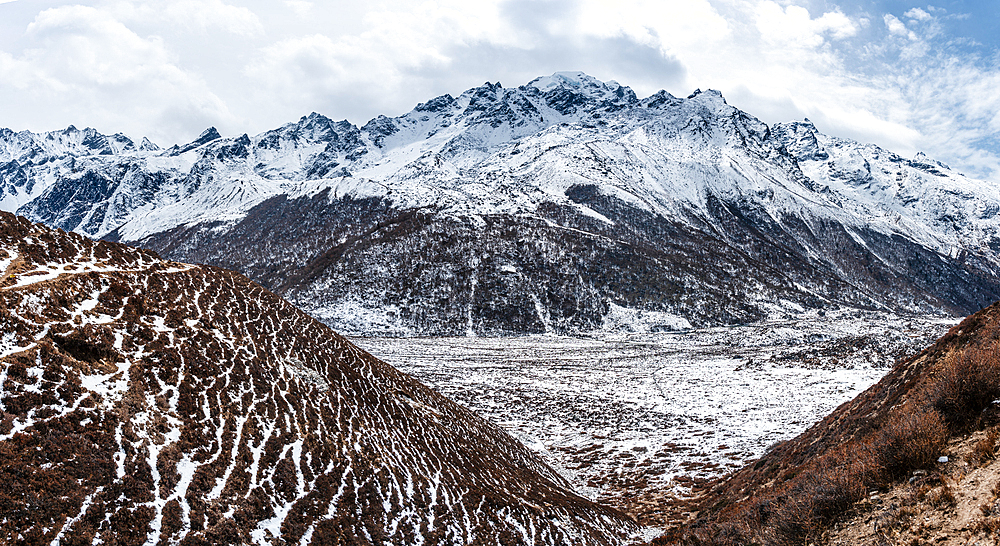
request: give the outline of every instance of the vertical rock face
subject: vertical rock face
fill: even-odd
[[[565,71],[510,88],[494,83],[428,100],[399,117],[379,116],[360,126],[314,113],[263,134],[224,137],[212,127],[190,143],[161,150],[146,140],[137,147],[124,136],[103,137],[90,130],[40,134],[0,131],[0,208],[91,237],[141,244],[171,258],[229,267],[280,293],[343,332],[371,334],[574,333],[604,328],[610,308],[625,307],[668,319],[662,324],[635,325],[643,330],[687,324],[697,326],[740,323],[832,306],[965,315],[1000,298],[1000,188],[968,178],[921,154],[908,160],[879,147],[824,135],[809,120],[770,126],[728,104],[718,91],[698,91],[683,99],[662,91],[641,100],[628,87]]]
[[[221,269],[163,261],[152,253],[46,228],[0,212],[0,420],[0,522],[0,543],[280,544],[618,544],[634,530],[634,524],[619,513],[572,494],[564,480],[505,433],[352,345],[333,331],[242,276]]]

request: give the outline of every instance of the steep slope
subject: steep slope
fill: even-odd
[[[731,106],[714,90],[679,99],[663,91],[641,100],[628,88],[579,73],[558,73],[513,89],[491,84],[430,100],[398,118],[381,116],[360,127],[314,114],[261,135],[224,138],[211,128],[190,144],[159,151],[145,145],[108,155],[73,146],[41,147],[55,134],[8,133],[0,141],[2,206],[38,221],[91,236],[138,243],[176,259],[220,265],[241,271],[339,329],[354,333],[424,334],[574,332],[598,329],[618,306],[644,311],[643,329],[742,323],[816,307],[841,306],[964,315],[1000,298],[1000,191],[921,156],[909,161],[878,147],[825,136],[808,121],[770,126]]]
[[[671,515],[685,522],[671,529],[655,544],[801,544],[805,542],[884,541],[901,534],[919,544],[933,534],[934,541],[966,544],[984,533],[995,537],[1000,521],[992,504],[1000,490],[994,487],[1000,468],[994,464],[966,479],[976,466],[996,458],[1000,419],[1000,304],[995,304],[965,319],[931,347],[910,359],[900,362],[878,384],[839,408],[797,438],[777,445],[759,460],[706,488],[693,498],[676,501]],[[912,521],[920,506],[927,512],[921,515],[922,523]],[[961,518],[953,511],[961,500]],[[972,510],[969,504],[982,497]]]
[[[882,542],[937,544],[943,546],[963,546],[969,544],[994,544],[1000,537],[1000,461],[997,457],[1000,429],[993,414],[990,425],[983,430],[950,439],[943,452],[949,461],[929,465],[927,469],[916,470],[908,480],[874,492],[854,505],[848,513],[828,530],[824,543],[832,545],[867,544]]]
[[[619,544],[637,527],[620,513],[575,496],[562,478],[504,432],[364,352],[313,319],[244,277],[217,268],[164,261],[148,252],[46,228],[0,212],[0,269],[5,270],[0,291],[0,479],[7,485],[0,493],[0,543],[43,544]]]

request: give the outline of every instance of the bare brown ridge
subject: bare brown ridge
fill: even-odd
[[[87,239],[0,212],[0,269],[6,270],[0,288],[0,484],[0,544],[14,544],[619,544],[638,529],[625,515],[575,495],[561,477],[509,435],[368,354],[262,287],[229,270],[164,261],[151,252]]]

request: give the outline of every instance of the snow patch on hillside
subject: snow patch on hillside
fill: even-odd
[[[692,327],[689,321],[682,317],[669,313],[626,308],[609,302],[609,310],[603,320],[603,330],[609,332],[645,333],[666,331],[687,330]]]

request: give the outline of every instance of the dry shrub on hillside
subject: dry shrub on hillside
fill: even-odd
[[[979,533],[984,533],[988,535],[995,535],[1000,534],[1000,517],[987,517],[979,520],[972,526],[972,531]]]
[[[933,462],[947,442],[948,436],[948,429],[940,414],[935,410],[927,408],[913,408],[914,404],[906,404],[891,413],[887,421],[867,444],[869,448],[865,450],[880,470],[879,477],[883,480],[892,480],[907,474],[910,470],[927,466]]]
[[[803,474],[787,494],[787,502],[775,511],[773,522],[774,533],[766,542],[776,544],[801,544],[803,540],[821,533],[829,520],[866,496],[866,483],[873,478],[876,470],[863,458],[856,457],[847,446],[841,446],[832,454],[819,460],[816,467]]]
[[[864,459],[855,457],[845,446],[835,451],[835,455],[821,459],[816,472],[806,475],[804,479],[805,484],[804,491],[809,495],[813,513],[819,520],[825,520],[840,513],[865,496],[867,483],[875,477],[877,470]]]
[[[1000,396],[1000,346],[995,342],[988,346],[970,348],[956,355],[951,356],[936,376],[934,383],[928,386],[927,393],[933,401],[933,406],[952,427],[961,426],[974,426],[978,424],[977,419],[981,412]]]
[[[953,489],[950,484],[945,483],[941,486],[932,490],[926,495],[926,499],[929,504],[935,507],[942,508],[954,506],[957,502]]]
[[[981,464],[996,458],[997,450],[997,443],[1000,438],[1000,429],[993,427],[986,434],[974,447],[972,453],[976,463]]]

